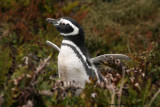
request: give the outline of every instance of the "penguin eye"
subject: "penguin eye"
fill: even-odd
[[[65,26],[67,24],[64,23],[60,23],[60,25]]]

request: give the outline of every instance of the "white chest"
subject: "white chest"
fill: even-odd
[[[81,61],[77,56],[73,49],[71,47],[67,46],[65,46],[65,45],[61,47],[61,50],[58,56],[58,70],[60,78],[65,81],[73,81],[73,80],[78,84],[79,84],[84,87],[85,86],[85,82],[88,81],[89,81],[89,79],[88,75],[87,75],[84,67],[82,62]]]

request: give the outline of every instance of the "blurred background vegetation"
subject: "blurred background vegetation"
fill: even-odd
[[[94,57],[101,54],[112,53],[120,53],[125,54],[131,57],[132,61],[126,63],[128,69],[132,69],[133,72],[140,72],[145,75],[143,78],[139,76],[141,74],[131,73],[130,75],[126,75],[125,82],[129,87],[127,96],[122,96],[122,103],[131,106],[135,104],[138,106],[147,106],[155,94],[159,90],[160,84],[160,12],[160,0],[0,0],[0,106],[8,107],[12,106],[13,107],[25,105],[29,99],[33,102],[34,106],[40,107],[41,106],[83,106],[106,106],[112,102],[110,102],[111,96],[106,88],[102,88],[94,87],[94,84],[87,85],[85,90],[80,97],[67,97],[62,100],[57,100],[57,95],[47,96],[34,93],[43,90],[50,90],[54,83],[50,78],[50,76],[57,76],[57,57],[58,53],[50,47],[46,45],[46,39],[51,41],[59,46],[61,45],[62,37],[52,25],[46,23],[45,19],[49,17],[54,18],[58,18],[66,16],[70,17],[78,21],[84,29],[86,37],[86,46],[89,51],[91,56]],[[38,64],[50,55],[52,53],[52,57],[47,65],[36,79],[36,86],[29,91],[31,79]],[[156,107],[160,106],[160,95],[158,94],[151,106]],[[93,92],[97,92],[97,96],[94,100],[89,96]],[[131,77],[136,78],[133,84]],[[116,85],[117,88],[121,82],[120,80]],[[117,102],[117,97],[115,97],[115,102]],[[22,96],[22,94],[28,96],[26,97]]]

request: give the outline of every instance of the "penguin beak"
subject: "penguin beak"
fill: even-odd
[[[57,25],[59,24],[57,20],[56,19],[48,18],[45,20],[50,23],[51,23],[56,26]]]

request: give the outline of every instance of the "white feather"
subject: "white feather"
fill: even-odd
[[[75,47],[78,52],[82,57],[84,61],[87,61],[86,57],[85,57],[81,51],[76,45],[77,44],[75,44],[71,41],[67,40],[63,40],[62,43],[65,43],[70,45],[74,47]],[[98,80],[99,80],[99,78],[97,70],[93,64],[92,62],[92,67],[88,65],[88,63],[86,63],[89,69],[90,67],[90,69],[93,68],[92,69],[95,73]]]
[[[74,47],[75,47],[78,52],[82,57],[85,62],[86,60],[86,58],[81,51],[77,46],[76,44],[69,40],[63,40],[62,43],[65,43],[70,45]],[[91,68],[88,64],[87,62],[88,69],[89,68]]]
[[[74,52],[69,46],[62,45],[61,48],[60,52],[58,56],[58,67],[59,77],[63,80],[69,82],[74,80],[76,84],[77,84],[83,87],[83,88],[85,87],[85,83],[88,81],[89,83],[89,78],[86,72],[82,62],[81,61]]]

